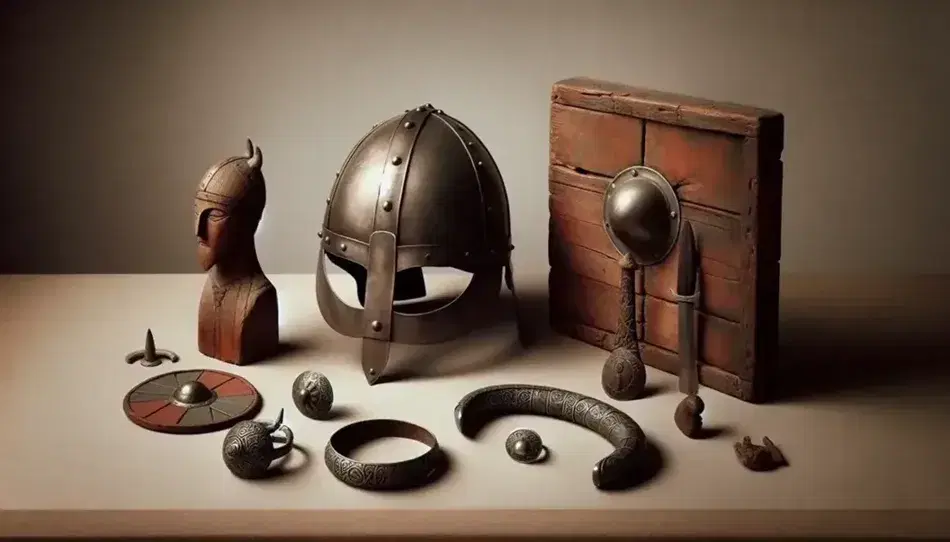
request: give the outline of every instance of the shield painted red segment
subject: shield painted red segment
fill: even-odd
[[[214,389],[215,393],[220,397],[238,396],[245,395],[249,395],[254,393],[254,389],[244,380],[240,378],[234,378]]]
[[[151,423],[158,425],[176,425],[185,413],[187,409],[174,404],[168,404],[167,406],[160,409],[145,418]]]
[[[209,388],[213,390],[218,386],[233,379],[235,377],[227,373],[212,371],[204,371],[198,379],[198,382],[200,382]]]
[[[160,409],[169,403],[168,399],[157,399],[146,401],[130,402],[129,407],[133,415],[143,417],[147,417]]]

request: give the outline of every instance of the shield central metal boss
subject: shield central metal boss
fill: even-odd
[[[644,166],[633,166],[618,173],[608,186],[604,196],[603,213],[604,227],[613,245],[621,254],[628,255],[640,266],[653,265],[665,259],[676,243],[680,228],[680,204],[674,189],[664,176],[654,169]]]

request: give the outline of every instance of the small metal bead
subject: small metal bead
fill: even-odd
[[[633,170],[631,173],[632,178],[633,177],[637,177],[639,173],[637,170]]]
[[[438,108],[435,112],[440,115],[443,114],[443,110],[439,109]]]
[[[472,146],[475,144],[471,141],[469,141],[468,140],[467,145],[471,147]]]
[[[371,375],[375,375],[376,374],[376,370],[374,368],[370,368],[369,370],[369,374]]]
[[[317,233],[318,237],[319,238],[323,239],[323,232],[321,231]]]
[[[326,204],[329,204],[330,202],[330,198],[328,198],[330,197],[326,198]]]
[[[371,322],[371,326],[373,330],[373,331],[380,332],[382,328],[382,323],[377,320],[375,320]]]
[[[478,161],[476,165],[478,166],[476,167],[481,167],[483,166],[483,162],[482,161]]]
[[[416,111],[420,112],[423,111],[424,107],[422,106],[420,106],[416,108]]]
[[[392,210],[392,203],[389,201],[385,201],[382,206],[383,211],[388,212]]]
[[[345,243],[341,243],[339,247],[341,251],[345,252],[347,250],[347,246]]]
[[[392,164],[395,165],[400,165],[402,162],[402,158],[397,156],[394,156],[391,161]]]
[[[675,211],[671,211],[670,213],[670,217],[672,218],[676,218],[677,214],[677,212]]]
[[[412,121],[408,121],[404,123],[404,128],[409,129],[413,128],[415,125]]]
[[[336,171],[335,174],[336,177],[339,177],[341,173],[340,171]]]
[[[330,238],[328,235],[324,237],[324,242],[328,244],[331,242]]]
[[[431,108],[429,109],[433,108],[433,105],[430,103],[426,103],[425,106],[427,108]]]

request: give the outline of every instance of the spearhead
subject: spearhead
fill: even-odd
[[[151,363],[155,361],[157,357],[157,353],[153,336],[152,331],[148,328],[145,339],[144,358],[147,363]]]

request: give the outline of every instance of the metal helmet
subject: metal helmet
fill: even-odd
[[[485,323],[499,307],[502,269],[507,287],[514,293],[511,269],[511,239],[509,207],[502,176],[487,148],[467,126],[427,103],[377,125],[353,148],[338,174],[328,200],[322,228],[316,287],[319,309],[329,326],[343,335],[362,338],[362,366],[368,382],[373,385],[383,373],[389,357],[390,343],[429,344],[452,340]],[[437,310],[416,314],[396,312],[394,302],[421,298],[427,295],[422,270],[424,266],[456,268],[473,274],[469,286],[457,299]],[[338,297],[328,282],[323,255],[354,277],[361,309],[347,304]]]
[[[680,229],[680,205],[675,190],[662,174],[646,166],[633,166],[618,173],[606,189],[603,210],[604,227],[615,248],[622,254],[627,255],[638,265],[647,266],[655,264],[665,259],[675,245]]]

